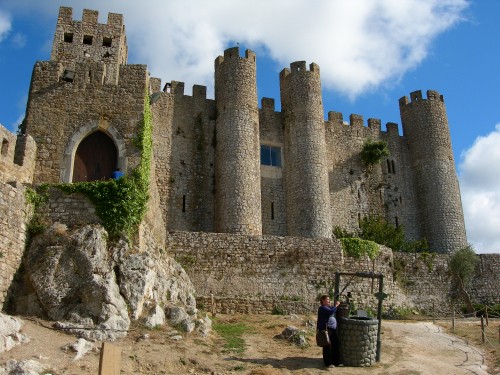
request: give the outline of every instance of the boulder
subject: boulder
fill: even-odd
[[[29,342],[29,338],[25,335],[20,332],[23,325],[23,323],[20,319],[4,314],[0,312],[0,353],[8,351],[17,345],[24,343]]]
[[[59,230],[56,222],[52,227],[34,238],[26,251],[23,261],[23,284],[14,297],[16,301],[16,314],[29,314],[56,321],[55,327],[89,340],[112,341],[126,335],[132,320],[142,320],[146,326],[151,327],[165,324],[166,312],[172,323],[187,332],[193,331],[198,321],[194,287],[184,269],[160,247],[151,241],[146,241],[140,250],[136,248],[131,249],[129,243],[123,239],[109,244],[107,232],[101,225],[89,225],[71,230]],[[199,332],[205,336],[211,326],[204,323],[205,327]]]

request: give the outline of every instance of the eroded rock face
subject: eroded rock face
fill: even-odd
[[[88,339],[112,340],[125,335],[130,323],[125,299],[121,295],[113,268],[114,264],[107,247],[107,233],[102,227],[86,226],[70,233],[62,233],[51,230],[33,240],[25,255],[24,262],[26,278],[33,289],[42,310],[50,320],[64,321],[59,326]]]
[[[101,226],[89,225],[70,231],[62,230],[60,225],[54,225],[43,234],[34,238],[24,257],[24,285],[23,292],[16,296],[16,312],[31,314],[58,321],[57,326],[79,336],[90,340],[111,341],[126,335],[131,321],[140,319],[148,326],[162,325],[165,321],[165,311],[169,311],[174,307],[187,312],[182,325],[189,332],[193,330],[197,319],[193,285],[183,268],[170,257],[163,255],[161,249],[149,246],[142,252],[130,251],[128,243],[124,241],[108,244],[107,233]]]

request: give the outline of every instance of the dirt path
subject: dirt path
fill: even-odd
[[[345,367],[328,370],[323,369],[321,358],[321,349],[315,346],[303,349],[273,338],[287,326],[292,325],[304,330],[306,318],[268,315],[255,316],[239,315],[218,316],[219,321],[232,321],[243,322],[252,328],[245,336],[246,348],[242,354],[224,353],[222,340],[214,334],[205,339],[191,334],[177,341],[178,332],[170,328],[151,330],[136,327],[126,338],[115,343],[122,349],[122,374],[209,374],[213,375],[232,374],[268,375],[283,374],[323,374],[327,372],[343,374],[434,374],[475,374],[480,375],[493,373],[487,371],[485,358],[481,350],[467,344],[464,340],[444,333],[440,327],[429,322],[409,322],[383,321],[381,361],[372,367],[364,368]],[[77,341],[74,337],[49,329],[27,320],[22,331],[30,337],[31,342],[17,347],[8,352],[0,354],[0,365],[12,358],[17,360],[34,359],[40,362],[53,374],[85,375],[98,373],[99,357],[98,349],[75,361],[75,352],[61,350],[62,346]]]

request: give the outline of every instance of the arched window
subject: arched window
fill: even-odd
[[[1,149],[1,155],[3,156],[7,156],[9,143],[6,138],[2,140]]]
[[[75,155],[73,173],[73,182],[80,182],[110,179],[117,165],[117,149],[112,139],[106,134],[100,131],[92,133],[82,140],[77,149]]]

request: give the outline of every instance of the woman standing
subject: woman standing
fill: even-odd
[[[327,328],[330,339],[330,345],[323,347],[323,361],[326,367],[334,367],[340,365],[340,353],[339,342],[336,329],[337,329],[337,323],[335,315],[337,307],[341,302],[337,301],[334,306],[330,306],[330,298],[327,294],[320,297],[320,305],[318,309],[317,328],[319,330],[323,330]]]

